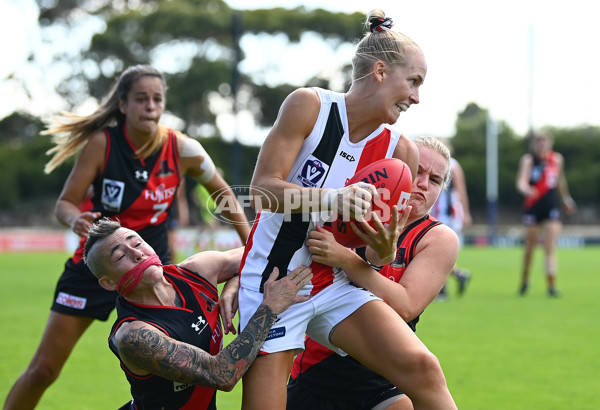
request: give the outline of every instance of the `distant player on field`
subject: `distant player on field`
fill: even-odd
[[[569,192],[566,178],[564,174],[564,160],[561,154],[552,150],[552,139],[548,133],[534,133],[530,142],[530,152],[523,155],[520,161],[516,184],[517,190],[524,196],[522,221],[526,228],[525,249],[519,294],[526,295],[529,285],[530,267],[540,228],[545,228],[543,243],[545,254],[545,266],[548,295],[552,297],[558,296],[556,285],[557,264],[556,241],[561,228],[560,212],[561,206],[569,213],[575,212],[576,205]]]

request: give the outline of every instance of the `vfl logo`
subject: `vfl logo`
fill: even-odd
[[[356,158],[349,154],[344,151],[342,151],[338,154],[343,158],[344,158],[350,162],[354,162]]]
[[[141,170],[136,170],[135,173],[135,178],[138,180],[147,182],[149,176],[148,171],[144,170],[140,171]]]
[[[305,187],[317,187],[320,181],[327,171],[328,169],[328,165],[323,163],[323,162],[312,156],[310,156],[307,160],[302,168],[300,175],[296,177],[301,183]]]
[[[206,320],[201,316],[198,316],[198,322],[194,323],[191,324],[191,327],[199,334],[205,329],[208,324]]]
[[[121,207],[125,186],[124,182],[103,178],[102,189],[101,202],[104,208],[105,209],[112,212],[119,212]]]

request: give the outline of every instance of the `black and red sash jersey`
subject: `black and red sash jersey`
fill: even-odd
[[[101,212],[103,216],[118,218],[122,226],[136,231],[146,242],[150,244],[164,263],[170,263],[166,222],[168,211],[176,195],[177,188],[180,182],[179,161],[175,132],[169,129],[166,141],[156,152],[143,160],[136,157],[135,150],[123,127],[105,127],[107,142],[103,173],[93,182],[92,212]],[[85,238],[82,239],[73,259],[77,264],[81,259]]]
[[[297,384],[317,394],[340,400],[361,399],[370,394],[376,395],[382,390],[389,388],[391,383],[350,356],[341,356],[306,336],[305,343],[305,350],[295,358],[290,379],[290,386]],[[395,260],[382,268],[379,273],[398,283],[407,267],[414,257],[416,248],[419,242],[430,229],[442,223],[428,214],[422,218],[414,222],[404,230],[398,240],[398,246]],[[407,323],[416,332],[416,325],[419,320],[420,315]],[[364,247],[356,251],[364,257]]]
[[[165,277],[174,287],[183,303],[182,307],[138,305],[129,302],[120,295],[117,299],[117,318],[109,336],[109,347],[120,360],[120,355],[114,343],[114,334],[124,322],[143,321],[153,326],[170,337],[195,346],[215,356],[223,347],[223,334],[219,316],[218,295],[217,289],[203,278],[184,268],[174,265],[165,265],[163,269]],[[216,390],[208,387],[183,384],[165,379],[154,375],[138,376],[131,372],[121,360],[121,366],[130,384],[135,409],[192,409],[196,410],[216,409]]]
[[[543,204],[547,208],[559,207],[558,185],[560,169],[558,164],[556,152],[551,150],[545,158],[541,159],[532,154],[533,162],[529,179],[529,185],[535,187],[537,194],[534,196],[526,197],[524,201],[524,209],[528,210],[532,208],[537,204]]]

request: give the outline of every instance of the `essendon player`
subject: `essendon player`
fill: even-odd
[[[351,280],[358,286],[364,287],[383,299],[405,320],[414,332],[423,310],[434,300],[447,278],[456,260],[458,252],[458,239],[454,231],[428,214],[450,177],[448,149],[442,142],[432,137],[419,137],[414,140],[419,150],[419,165],[407,209],[410,213],[398,241],[393,262],[380,267],[360,268],[361,262],[350,250],[334,242],[332,235],[321,229],[310,232],[308,243],[313,253],[313,260],[333,266],[343,266]],[[288,410],[311,409],[345,410],[378,408],[413,409],[410,399],[389,382],[350,356],[341,356],[321,345],[312,339],[306,337],[305,350],[296,357],[288,387]],[[378,349],[377,338],[373,336],[370,348]],[[362,223],[363,229],[367,229],[368,224]]]
[[[540,228],[544,227],[547,232],[544,236],[545,262],[548,296],[558,296],[555,284],[557,264],[556,255],[556,240],[561,227],[560,214],[561,204],[568,213],[576,211],[576,205],[569,193],[568,187],[563,168],[564,159],[561,154],[552,150],[552,141],[550,136],[545,133],[532,134],[531,145],[531,152],[524,154],[520,161],[516,185],[518,190],[524,197],[522,221],[526,229],[525,249],[519,294],[523,295],[527,292],[529,284],[529,275],[533,252],[537,243]]]
[[[212,193],[219,192],[228,198],[231,204],[239,204],[230,187],[215,169],[214,164],[199,142],[179,132],[166,128],[159,123],[166,104],[166,84],[162,74],[150,66],[133,66],[124,71],[104,102],[92,114],[85,116],[69,114],[59,118],[45,133],[54,135],[55,146],[50,152],[55,154],[46,166],[45,172],[50,172],[72,155],[79,154],[57,202],[55,212],[58,220],[81,237],[80,247],[66,263],[64,272],[58,282],[51,311],[43,337],[28,368],[19,378],[9,393],[4,409],[21,409],[34,408],[47,387],[56,379],[78,340],[95,319],[106,320],[115,306],[116,292],[108,291],[100,287],[97,280],[82,261],[82,246],[92,222],[103,215],[119,220],[125,226],[138,232],[142,238],[152,246],[164,263],[170,263],[166,220],[179,184],[185,174],[196,179]],[[243,242],[247,239],[250,229],[241,207],[232,206],[223,210],[223,216],[234,222]],[[92,208],[81,211],[80,205],[86,197],[89,187],[93,185]]]
[[[294,303],[306,301],[308,297],[297,296],[298,291],[313,277],[310,268],[298,268],[283,280],[275,281],[277,274],[276,268],[265,285],[264,298],[249,323],[235,340],[222,350],[223,333],[219,316],[220,309],[217,284],[227,281],[223,298],[235,298],[238,290],[238,271],[243,249],[239,248],[225,252],[207,251],[192,256],[177,265],[162,265],[154,250],[134,231],[123,227],[117,222],[104,217],[90,229],[84,252],[84,260],[97,277],[100,285],[110,291],[117,291],[120,295],[117,299],[117,318],[109,335],[109,347],[118,358],[131,386],[132,400],[121,409],[192,409],[197,410],[216,409],[216,390],[230,391],[240,379],[256,356],[278,314]],[[232,314],[229,301],[224,307],[223,317]]]

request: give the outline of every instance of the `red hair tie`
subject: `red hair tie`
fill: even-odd
[[[393,24],[393,20],[392,19],[388,17],[389,18],[373,18],[370,22],[370,31],[373,33],[390,30],[391,29]]]
[[[146,259],[123,275],[119,281],[117,287],[117,292],[123,296],[127,296],[140,282],[143,274],[146,269],[151,266],[155,265],[161,267],[163,266],[157,254],[152,254]]]

